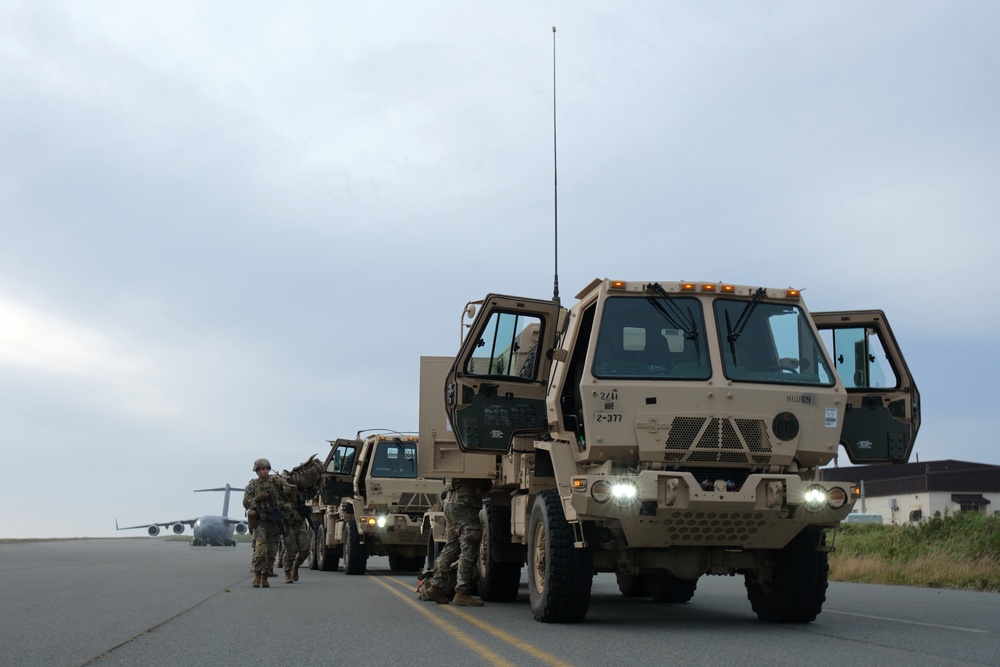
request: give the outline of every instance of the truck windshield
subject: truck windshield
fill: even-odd
[[[704,336],[698,333],[705,331],[702,308],[699,299],[673,296],[669,305],[662,297],[611,297],[605,301],[593,366],[593,376],[601,378],[680,379],[707,379],[711,372]],[[668,313],[683,313],[685,322],[681,323]]]
[[[725,376],[733,381],[804,385],[829,386],[834,385],[834,377],[822,352],[821,346],[804,312],[794,304],[760,302],[753,304],[743,300],[717,299],[714,305],[715,315]]]
[[[416,445],[411,443],[379,442],[377,446],[371,469],[371,476],[381,478],[417,478],[417,460]]]

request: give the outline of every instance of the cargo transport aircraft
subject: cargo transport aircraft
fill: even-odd
[[[222,516],[208,515],[193,519],[188,519],[127,527],[119,527],[116,518],[116,530],[127,530],[146,527],[148,536],[154,537],[160,534],[160,527],[169,527],[175,536],[184,534],[186,524],[193,528],[192,546],[235,546],[236,542],[233,538],[234,531],[238,534],[244,534],[248,532],[248,525],[244,520],[228,518],[230,492],[234,489],[228,483],[225,487],[208,489],[195,490],[195,492],[220,491],[225,492]]]

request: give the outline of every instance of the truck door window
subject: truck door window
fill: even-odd
[[[759,302],[752,310],[747,309],[747,301],[719,299],[715,302],[716,321],[726,378],[736,381],[825,386],[834,384],[833,375],[811,326],[803,311],[793,304]],[[746,318],[738,329],[734,325],[742,318]]]
[[[493,313],[466,364],[465,372],[471,375],[482,376],[502,376],[513,378],[535,379],[537,368],[537,347],[541,326],[541,318],[515,313],[498,311]]]
[[[890,389],[898,388],[899,382],[879,335],[875,330],[864,327],[844,327],[840,328],[822,330],[821,334],[823,341],[833,358],[836,369],[846,388],[853,389],[885,388]]]

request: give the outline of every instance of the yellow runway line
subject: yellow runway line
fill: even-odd
[[[434,605],[442,607],[455,614],[472,624],[530,655],[537,660],[553,667],[577,667],[573,664],[561,660],[552,655],[537,648],[479,619],[475,615],[453,605]],[[408,587],[407,583],[393,577],[385,577],[402,587]],[[419,608],[426,603],[405,598]],[[424,613],[429,613],[425,609],[421,609]]]

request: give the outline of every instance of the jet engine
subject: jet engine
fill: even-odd
[[[175,523],[171,528],[172,532],[176,535],[180,535],[184,533],[185,528],[184,524],[180,523]]]
[[[151,537],[155,537],[159,534],[160,530],[159,526],[154,525],[150,525],[147,530],[147,534]]]
[[[234,528],[236,533],[242,535],[248,533],[248,528],[247,524],[243,523],[238,523],[240,524],[236,524]]]

